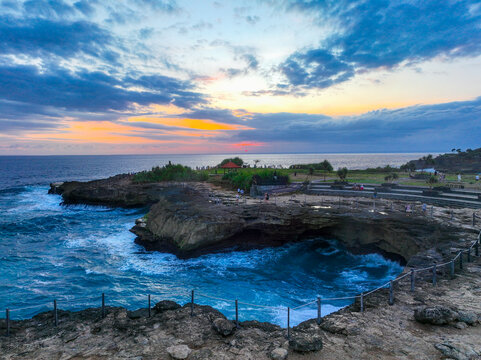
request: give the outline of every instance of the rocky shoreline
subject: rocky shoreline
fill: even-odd
[[[361,312],[359,298],[350,306],[324,317],[319,326],[314,318],[292,328],[290,340],[286,339],[287,331],[275,325],[253,321],[240,322],[240,327],[213,308],[195,304],[192,317],[190,304],[180,305],[166,300],[155,305],[149,318],[147,309],[131,311],[121,308],[108,308],[106,317],[102,319],[100,309],[88,309],[78,312],[60,311],[59,326],[53,326],[53,312],[47,312],[26,320],[13,322],[10,337],[0,338],[0,358],[5,359],[299,359],[455,359],[464,360],[481,358],[481,279],[481,258],[473,256],[473,262],[465,263],[463,270],[456,269],[455,279],[451,279],[448,268],[438,268],[436,287],[430,281],[431,273],[417,274],[415,292],[410,292],[409,276],[394,285],[394,305],[388,306],[389,290],[382,289],[364,298],[364,312]],[[133,230],[138,236],[137,241],[148,248],[173,252],[181,256],[194,256],[207,252],[276,245],[313,236],[336,237],[353,252],[379,252],[402,261],[409,266],[420,267],[447,260],[468,247],[477,234],[469,222],[472,213],[465,209],[434,208],[432,218],[420,213],[405,214],[403,202],[378,201],[376,211],[372,211],[372,202],[355,199],[296,195],[281,196],[266,203],[252,198],[239,203],[232,193],[203,184],[132,184],[128,175],[89,183],[68,183],[52,184],[51,193],[62,194],[65,204],[76,203],[100,204],[110,206],[145,206],[149,208],[147,215],[136,223]],[[0,331],[5,332],[5,320],[0,322]],[[218,232],[222,235],[212,240],[208,237]]]
[[[410,281],[397,282],[394,289],[394,305],[388,306],[388,289],[380,290],[365,298],[364,312],[360,312],[359,301],[337,312],[324,317],[319,326],[314,318],[292,328],[290,340],[286,339],[287,331],[275,325],[250,321],[241,322],[239,328],[218,311],[208,306],[195,305],[192,317],[190,303],[181,306],[171,301],[161,301],[154,306],[150,318],[147,309],[129,311],[123,308],[107,307],[106,316],[102,318],[100,308],[91,308],[77,312],[59,311],[59,325],[55,328],[53,311],[46,312],[27,320],[12,322],[10,337],[0,336],[0,359],[132,359],[141,360],[160,359],[178,359],[199,360],[204,359],[241,360],[288,359],[296,360],[383,359],[451,359],[466,360],[479,359],[481,355],[481,301],[481,289],[480,285],[481,259],[477,256],[473,262],[465,263],[463,271],[456,269],[455,279],[451,279],[447,271],[439,270],[437,286],[424,279],[417,279],[415,292],[410,292]],[[2,318],[0,322],[0,333],[5,334],[5,322]]]
[[[111,178],[84,183],[76,182],[52,184],[50,192],[62,195],[64,204],[99,204],[108,206],[147,207],[148,211],[144,218],[138,220],[131,230],[137,235],[136,242],[147,249],[173,253],[180,257],[187,258],[213,252],[250,249],[271,246],[279,246],[286,243],[315,237],[336,238],[348,249],[355,253],[377,252],[402,263],[415,266],[442,260],[448,255],[454,239],[470,236],[475,230],[463,224],[464,220],[461,213],[451,221],[446,221],[440,216],[430,217],[420,214],[405,214],[403,201],[378,200],[376,212],[372,208],[372,201],[347,198],[342,199],[310,195],[286,195],[273,198],[268,202],[251,198],[237,200],[234,193],[220,189],[206,183],[176,183],[134,184],[130,175],[119,175]],[[440,215],[450,210],[437,206],[436,211]]]

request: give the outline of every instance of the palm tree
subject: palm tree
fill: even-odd
[[[257,168],[257,164],[262,161],[257,159],[255,160],[254,161],[255,165],[254,163],[254,168]]]

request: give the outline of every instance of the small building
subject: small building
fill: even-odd
[[[230,161],[225,164],[221,166],[220,167],[224,169],[224,175],[226,171],[227,168],[230,172],[230,170],[234,169],[238,170],[236,169],[240,168],[240,166],[231,161]]]

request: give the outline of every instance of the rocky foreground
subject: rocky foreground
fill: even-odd
[[[254,360],[271,359],[323,359],[327,360],[352,359],[452,359],[464,360],[481,358],[481,289],[480,285],[481,259],[476,257],[474,261],[465,265],[463,271],[457,270],[454,280],[441,270],[438,274],[438,285],[434,286],[426,279],[418,278],[415,293],[409,292],[409,277],[394,288],[394,305],[388,306],[388,290],[382,290],[366,297],[364,313],[360,312],[359,302],[323,318],[321,324],[317,325],[316,320],[310,320],[292,329],[290,341],[286,338],[287,330],[271,324],[254,322],[240,322],[240,328],[236,329],[234,322],[226,319],[221,313],[208,306],[194,306],[194,317],[189,304],[182,306],[170,301],[162,301],[154,306],[150,319],[146,308],[131,312],[121,308],[107,308],[106,318],[102,318],[100,309],[89,309],[78,312],[59,312],[59,327],[54,326],[52,312],[41,313],[32,319],[13,323],[10,337],[0,336],[0,359],[154,359],[250,359]],[[1,320],[0,331],[5,333],[5,322]]]

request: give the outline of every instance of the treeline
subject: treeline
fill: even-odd
[[[298,169],[311,170],[309,169],[320,171],[325,171],[329,172],[333,171],[333,167],[330,163],[329,161],[325,160],[319,163],[301,164],[299,164],[292,165],[288,168],[293,169]]]
[[[232,188],[236,189],[237,188],[243,189],[249,191],[252,185],[287,185],[290,181],[288,175],[280,171],[271,169],[243,169],[243,171],[236,171],[227,173],[223,176],[222,180],[228,182]]]

